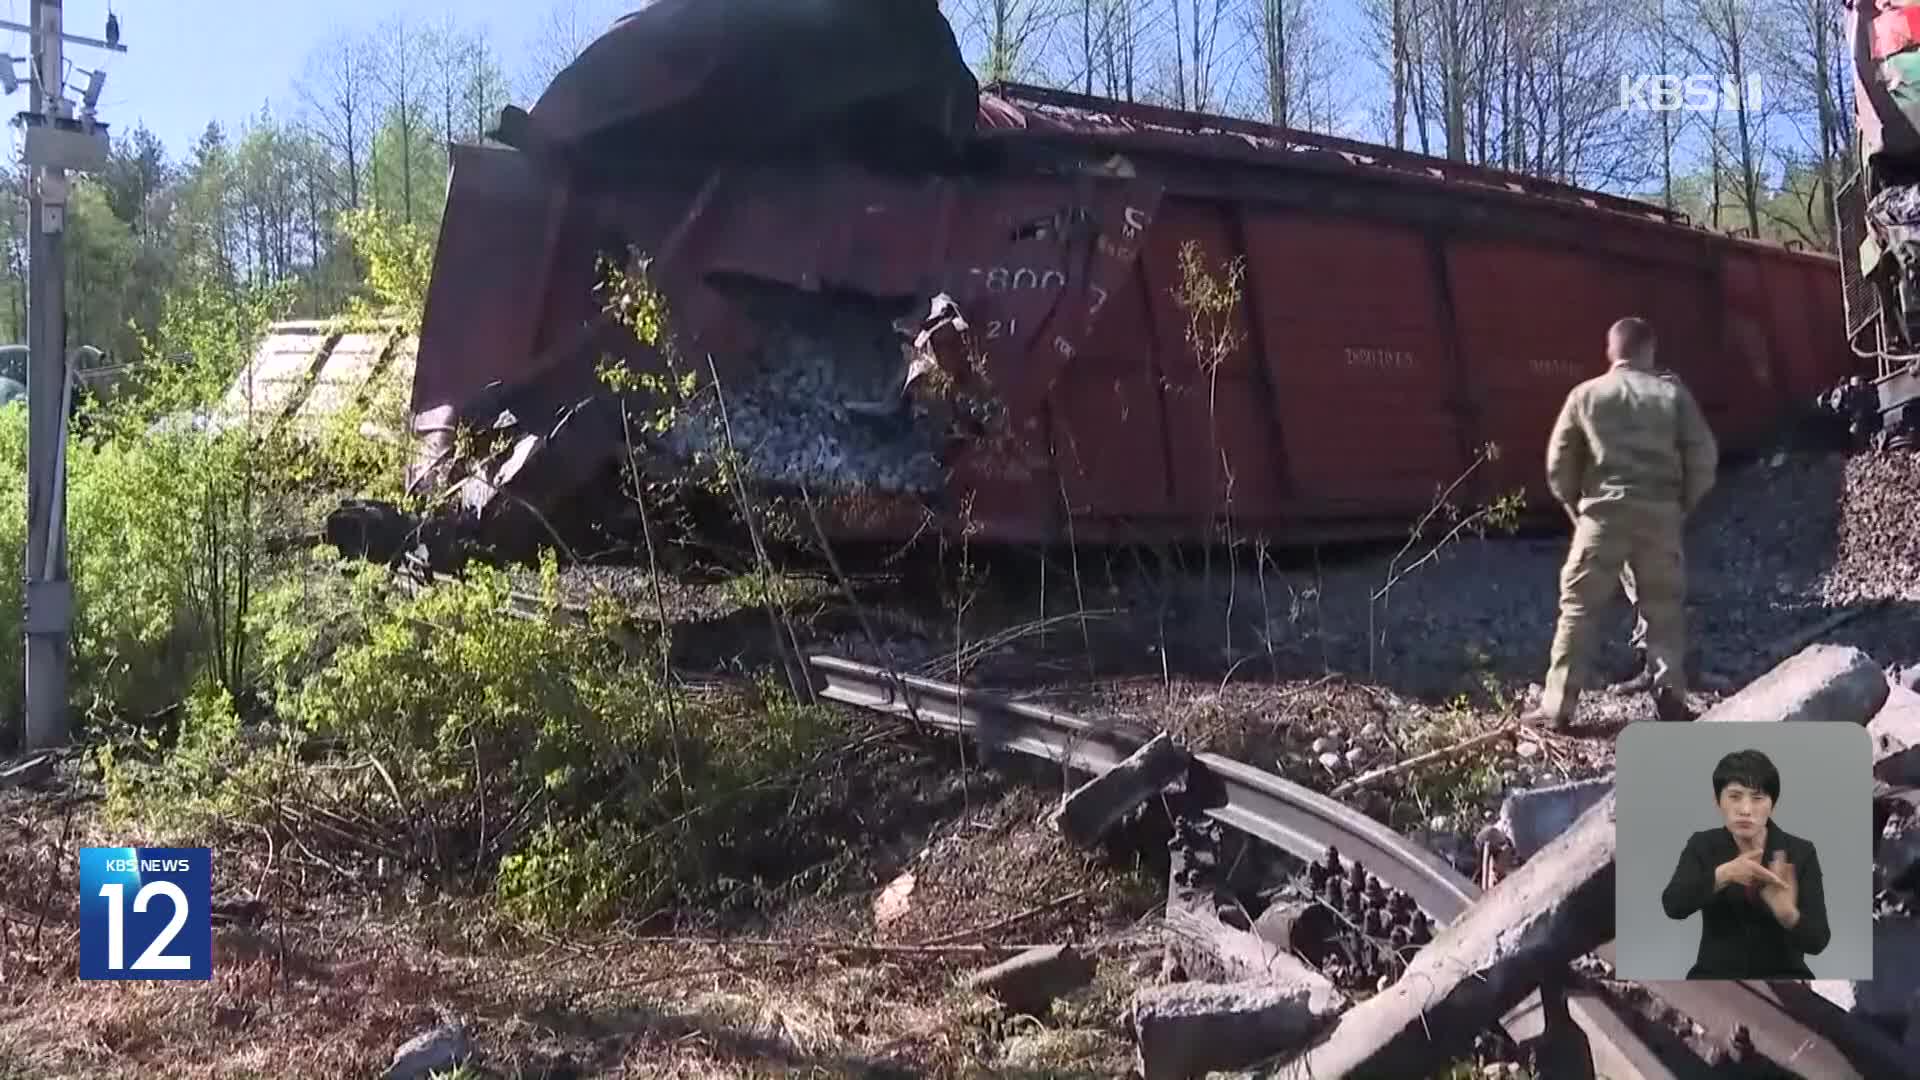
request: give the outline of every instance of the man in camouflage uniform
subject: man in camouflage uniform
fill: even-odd
[[[1620,577],[1622,589],[1634,617],[1634,622],[1629,638],[1629,647],[1634,656],[1635,674],[1610,688],[1620,693],[1636,693],[1652,689],[1652,673],[1646,657],[1647,621],[1641,613],[1637,586],[1634,579],[1632,564],[1622,565]],[[1675,382],[1679,381],[1677,373],[1660,365],[1656,359],[1653,373]]]
[[[1608,333],[1609,372],[1579,384],[1569,393],[1550,436],[1547,455],[1548,485],[1575,522],[1572,544],[1560,578],[1559,617],[1542,701],[1525,719],[1562,729],[1570,724],[1592,660],[1594,619],[1610,599],[1616,582],[1626,583],[1637,610],[1636,637],[1642,637],[1657,709],[1663,720],[1691,719],[1685,700],[1684,554],[1681,540],[1685,518],[1712,489],[1718,464],[1717,443],[1696,400],[1677,378],[1654,369],[1655,336],[1649,324],[1635,317],[1618,321]]]

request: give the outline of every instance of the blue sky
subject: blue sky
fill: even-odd
[[[466,25],[486,28],[497,49],[512,63],[546,17],[548,3],[502,0],[469,0],[441,5],[385,0],[112,0],[127,54],[69,45],[67,61],[84,70],[99,64],[108,74],[98,113],[117,135],[144,123],[164,140],[172,156],[182,155],[212,118],[232,129],[268,103],[284,116],[293,113],[292,88],[309,53],[335,29],[367,29],[400,12],[424,23],[451,11]],[[108,0],[66,0],[63,13],[68,33],[103,38]],[[29,0],[3,0],[9,22],[28,22]],[[9,54],[18,57],[27,52],[26,34],[7,32]],[[27,108],[24,84],[5,104],[9,115]],[[77,96],[86,79],[69,74],[70,96]]]
[[[100,64],[108,74],[99,114],[119,136],[143,123],[161,137],[175,161],[184,156],[210,119],[217,119],[232,133],[268,104],[278,116],[293,117],[298,111],[293,89],[309,56],[337,31],[366,32],[398,14],[421,26],[451,14],[464,26],[483,31],[509,77],[517,76],[557,10],[573,8],[588,38],[607,28],[615,16],[642,4],[637,0],[304,0],[66,0],[68,32],[102,37],[109,4],[119,14],[127,55],[69,46],[69,91],[76,96],[86,77],[71,70]],[[1323,32],[1337,43],[1336,81],[1342,96],[1338,125],[1342,134],[1373,141],[1381,138],[1368,113],[1384,99],[1384,81],[1358,17],[1356,0],[1318,0]],[[951,0],[955,26],[971,59],[978,50],[977,29],[961,14],[967,4]],[[26,22],[30,0],[0,0],[10,22]],[[2,32],[14,57],[28,48],[24,33]],[[5,105],[9,116],[27,106],[24,86]],[[1245,32],[1236,21],[1221,29],[1224,36]],[[8,126],[7,147],[17,145],[18,131]],[[516,82],[515,103],[531,106]]]
[[[71,71],[99,64],[108,74],[99,114],[118,136],[143,123],[162,138],[174,158],[185,154],[210,119],[219,119],[231,132],[267,104],[286,117],[297,111],[292,89],[310,53],[338,29],[365,31],[398,14],[423,25],[450,13],[466,26],[484,29],[500,60],[514,73],[556,9],[571,5],[594,34],[607,27],[618,14],[641,5],[634,0],[452,0],[417,4],[396,0],[110,0],[120,20],[126,55],[69,45],[69,92],[75,97],[86,78]],[[65,17],[68,33],[103,37],[109,0],[66,0]],[[1332,0],[1324,5],[1336,37],[1352,31],[1347,0]],[[30,0],[0,0],[10,22],[27,23]],[[6,31],[9,53],[19,58],[27,52],[26,34]],[[5,104],[8,116],[27,107],[24,86]],[[956,16],[956,29],[972,53],[970,24]]]

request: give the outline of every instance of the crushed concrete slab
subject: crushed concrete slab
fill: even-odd
[[[1818,644],[1807,647],[1702,715],[1698,722],[1733,722],[1762,719],[1784,722],[1832,721],[1863,725],[1885,705],[1891,685],[1880,667],[1864,652],[1853,647]]]
[[[1190,980],[1236,981],[1269,977],[1332,984],[1303,961],[1288,951],[1288,947],[1222,921],[1215,906],[1203,904],[1170,905],[1165,916],[1169,954]]]
[[[384,1080],[424,1080],[433,1074],[452,1070],[462,1064],[471,1052],[470,1041],[464,1026],[459,1024],[444,1024],[417,1036],[397,1049]]]
[[[1613,938],[1617,792],[1608,792],[1557,838],[1488,893],[1415,957],[1397,983],[1346,1013],[1312,1048],[1268,1074],[1278,1078],[1419,1076],[1468,1049],[1473,1035],[1520,1003],[1574,959]],[[1815,645],[1794,656],[1700,718],[1712,722],[1764,722],[1820,720],[1863,725],[1885,702],[1888,685],[1883,672],[1858,649]]]
[[[1888,699],[1866,725],[1873,744],[1873,770],[1875,778],[1896,786],[1920,786],[1920,693],[1890,680]]]
[[[1135,994],[1131,1019],[1136,1038],[1138,1067],[1145,1080],[1169,1080],[1206,1075],[1209,1071],[1245,1068],[1305,1044],[1348,1004],[1346,996],[1326,982],[1271,977],[1232,983],[1187,983],[1142,989]]]
[[[1615,792],[1608,792],[1576,821],[1571,828],[1489,892],[1415,956],[1398,982],[1346,1013],[1317,1045],[1268,1075],[1280,1077],[1399,1077],[1425,1075],[1437,1064],[1468,1050],[1474,1037],[1573,960],[1612,939],[1614,932]]]
[[[1859,649],[1813,644],[1706,712],[1699,720],[1713,722],[1773,722],[1814,719],[1863,724],[1886,703],[1888,683],[1883,672]],[[1538,992],[1529,992],[1519,1007],[1508,1012],[1502,1020],[1517,1037],[1530,1037],[1542,1030],[1542,1006]]]
[[[990,994],[1014,1012],[1037,1015],[1044,1014],[1054,1000],[1089,984],[1096,974],[1097,965],[1093,958],[1078,952],[1070,945],[1062,944],[1031,949],[995,966],[973,974],[965,980],[964,988]]]
[[[1874,979],[1868,980],[1821,979],[1808,984],[1813,991],[1848,1012],[1897,1031],[1906,1022],[1920,988],[1920,920],[1908,918],[1881,918],[1874,921],[1872,941]]]
[[[1133,754],[1066,796],[1050,822],[1068,842],[1083,848],[1094,846],[1105,832],[1125,816],[1185,776],[1191,756],[1174,742],[1170,734],[1163,731]]]
[[[1169,839],[1170,869],[1165,915],[1167,969],[1182,972],[1188,980],[1227,983],[1267,977],[1332,988],[1332,983],[1281,945],[1260,936],[1241,907],[1219,891],[1221,829],[1218,823],[1184,815],[1175,820],[1173,836]]]
[[[1496,823],[1501,834],[1511,843],[1514,856],[1523,861],[1531,857],[1567,829],[1578,817],[1612,790],[1614,781],[1612,774],[1601,777],[1514,792],[1504,801]]]

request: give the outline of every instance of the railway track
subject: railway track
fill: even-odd
[[[1438,923],[1450,924],[1478,899],[1481,890],[1438,858],[1367,816],[1321,794],[1254,767],[1214,754],[1197,754],[1191,780],[1210,817],[1309,862],[1323,858],[1329,845],[1357,860],[1389,886],[1407,893]],[[831,656],[815,655],[808,662],[824,683],[821,697],[969,736],[985,746],[1028,754],[1086,774],[1100,774],[1138,749],[1152,734],[1121,725],[1105,724]],[[1744,1027],[1761,1053],[1793,1073],[1814,1080],[1891,1080],[1920,1076],[1920,1069],[1889,1039],[1799,984],[1755,982],[1663,982],[1638,985],[1724,1042]],[[1678,1074],[1636,1033],[1627,1016],[1603,994],[1577,991],[1568,994],[1569,1010],[1591,1045],[1596,1075],[1619,1080],[1670,1080]],[[1527,1023],[1538,1002],[1537,993],[1505,1017],[1509,1028]],[[1615,962],[1611,942],[1597,952],[1610,966]]]

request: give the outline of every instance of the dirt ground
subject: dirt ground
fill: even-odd
[[[1043,823],[1053,798],[1029,765],[969,765],[943,747],[880,743],[825,780],[847,793],[881,777],[896,795],[864,803],[865,842],[849,850],[844,871],[732,916],[668,914],[566,939],[518,934],[491,916],[482,900],[434,895],[402,881],[382,887],[302,886],[302,867],[244,835],[215,843],[216,905],[259,898],[263,915],[254,925],[216,924],[212,983],[81,983],[77,978],[76,854],[81,846],[138,844],[141,838],[101,829],[88,795],[9,793],[0,807],[4,983],[0,983],[0,1076],[338,1077],[375,1075],[404,1041],[452,1017],[467,1023],[477,1053],[470,1076],[1001,1075],[1123,1075],[1133,1057],[1124,1017],[1133,963],[1159,954],[1143,923],[1165,891],[1159,874],[1064,847]],[[990,998],[958,988],[964,975],[1007,958],[1019,944],[1078,942],[1101,961],[1097,982],[1040,1017],[1007,1017]],[[911,872],[912,887],[883,925],[873,904],[882,889]]]

